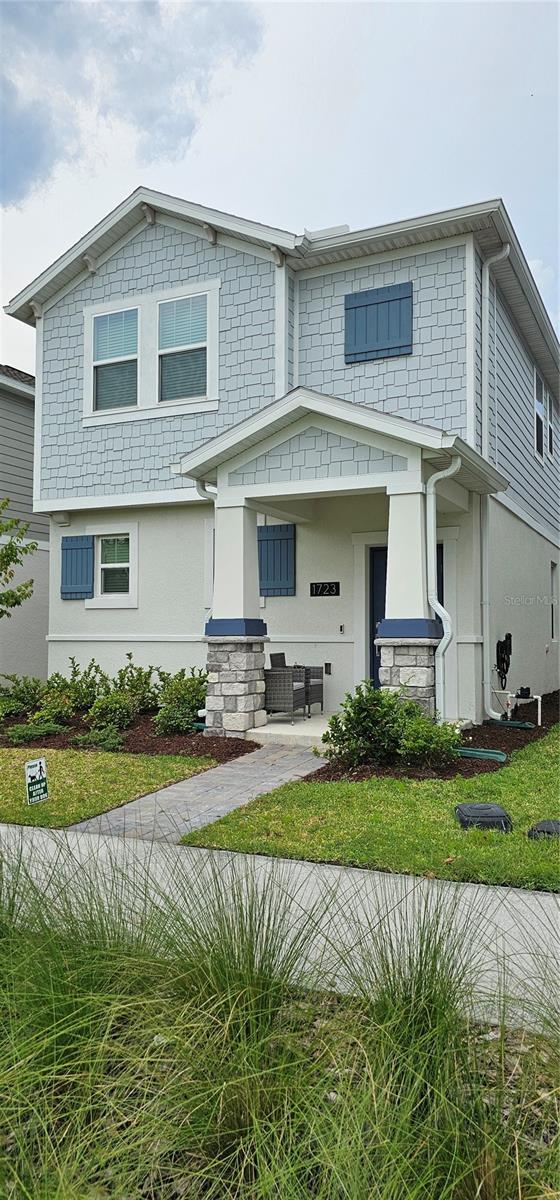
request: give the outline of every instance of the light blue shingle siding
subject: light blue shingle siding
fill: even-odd
[[[553,420],[555,444],[555,456],[552,462],[545,453],[544,462],[536,457],[534,451],[534,363],[517,330],[498,289],[496,293],[496,342],[493,346],[493,314],[491,314],[490,376],[493,381],[495,365],[497,412],[497,466],[509,480],[508,495],[515,500],[534,518],[543,523],[555,534],[558,527],[558,470],[560,446],[557,405],[553,405]]]
[[[482,261],[477,252],[475,256],[475,320],[474,324],[475,342],[475,370],[474,375],[475,397],[475,447],[480,453],[482,446],[482,344],[481,340],[482,320]]]
[[[394,259],[371,266],[350,267],[299,280],[300,335],[299,340],[299,383],[319,391],[464,435],[466,431],[466,402],[465,245],[460,245]],[[410,281],[414,284],[412,355],[347,365],[344,361],[344,298],[347,293]]]
[[[382,450],[312,426],[244,464],[237,470],[229,473],[228,482],[231,486],[324,478],[335,478],[406,470],[408,465],[407,457],[388,453]]]
[[[291,390],[296,385],[295,374],[294,354],[295,332],[295,290],[297,285],[292,272],[288,272],[288,317],[287,340],[287,353],[288,371],[287,390]]]
[[[212,246],[183,232],[157,224],[147,228],[44,315],[44,348],[42,459],[42,499],[112,493],[161,491],[190,485],[190,481],[172,474],[169,466],[177,457],[245,418],[274,399],[274,265],[221,245]],[[220,406],[218,412],[158,418],[84,429],[82,425],[83,403],[83,307],[122,296],[129,299],[142,292],[158,291],[208,277],[220,277]]]

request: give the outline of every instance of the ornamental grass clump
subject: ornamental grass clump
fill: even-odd
[[[20,1200],[125,1200],[366,1200],[540,1200],[555,1193],[559,1093],[552,1034],[512,1034],[498,1014],[492,1027],[475,1019],[473,991],[476,964],[464,952],[464,920],[482,944],[480,917],[432,902],[407,896],[406,920],[399,924],[389,892],[350,917],[345,897],[328,888],[312,904],[308,879],[211,858],[158,854],[157,862],[116,851],[109,842],[78,864],[66,842],[37,846],[35,861],[15,851],[13,838],[0,862],[0,1195]]]
[[[432,766],[445,765],[454,759],[460,744],[460,733],[454,725],[437,725],[436,719],[425,715],[414,701],[406,699],[402,693],[376,688],[372,680],[367,679],[357,686],[354,692],[346,694],[339,713],[332,716],[322,740],[325,747],[324,754],[329,760],[353,769],[363,764],[425,763]]]

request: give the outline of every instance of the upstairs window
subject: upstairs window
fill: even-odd
[[[535,449],[536,454],[542,459],[544,458],[545,422],[545,410],[546,406],[545,401],[545,391],[542,379],[539,374],[535,371],[534,408],[534,427]]]
[[[98,538],[99,556],[99,595],[117,595],[128,594],[130,589],[130,543],[128,534],[109,536],[102,536]]]
[[[207,378],[207,294],[201,294],[159,303],[158,351],[159,357],[159,400],[163,402],[205,397],[208,391]]]
[[[133,308],[95,316],[93,323],[93,404],[95,412],[137,406],[138,375],[138,308]]]
[[[368,290],[346,295],[345,300],[345,364],[371,361],[412,353],[412,314],[413,284],[410,282],[391,286]]]

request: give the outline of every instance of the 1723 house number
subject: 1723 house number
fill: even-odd
[[[310,583],[310,596],[315,597],[340,596],[340,581],[334,582],[314,582]]]

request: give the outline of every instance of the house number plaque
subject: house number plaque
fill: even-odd
[[[315,597],[340,596],[340,581],[334,582],[314,582],[310,583],[310,596]]]

